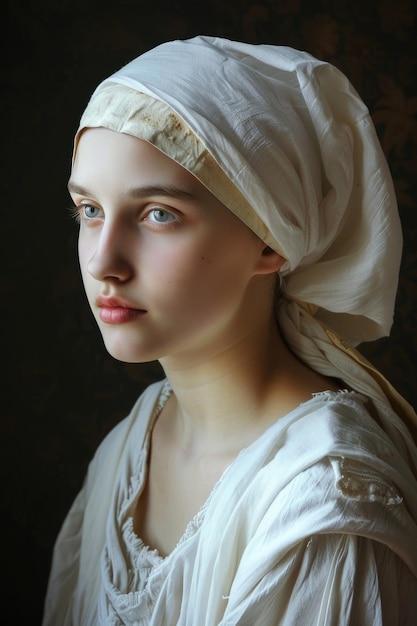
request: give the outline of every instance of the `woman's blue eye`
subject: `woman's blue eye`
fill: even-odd
[[[163,223],[171,221],[176,219],[175,215],[174,215],[168,211],[158,208],[156,209],[152,209],[151,214],[153,218],[156,222]]]
[[[96,207],[92,205],[83,205],[83,211],[86,218],[94,218],[98,217],[99,213],[99,209]]]

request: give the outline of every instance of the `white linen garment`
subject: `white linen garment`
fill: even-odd
[[[170,390],[166,380],[149,386],[130,413],[104,440],[90,465],[86,481],[67,518],[56,543],[42,626],[332,626],[393,626],[417,623],[417,527],[409,512],[417,508],[416,484],[404,460],[365,409],[365,398],[354,392],[320,393],[278,421],[244,451],[230,465],[172,553],[166,559],[149,550],[133,535],[130,517],[145,480],[150,433]]]

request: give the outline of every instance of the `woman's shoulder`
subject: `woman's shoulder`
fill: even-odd
[[[368,398],[354,391],[343,389],[337,391],[331,390],[312,393],[308,399],[304,401],[282,418],[278,419],[267,434],[270,440],[276,438],[277,452],[282,452],[284,448],[301,448],[314,454],[320,450],[327,456],[338,451],[348,453],[352,448],[352,442],[360,446],[374,445],[376,433],[385,443],[387,438],[380,427],[371,414],[371,405]]]
[[[315,394],[284,419],[282,424],[277,423],[276,432],[276,459],[281,463],[285,459],[294,464],[302,471],[325,459],[337,459],[341,466],[341,471],[346,473],[348,467],[367,467],[371,471],[387,476],[403,475],[407,468],[404,459],[387,432],[381,426],[373,409],[373,404],[369,398],[354,391],[342,390],[336,392],[330,391]]]
[[[294,519],[297,520],[297,541],[307,537],[309,533],[351,532],[382,540],[386,532],[384,524],[388,519],[395,532],[397,542],[406,545],[413,533],[406,504],[417,503],[411,492],[415,484],[408,475],[406,465],[394,447],[389,437],[375,421],[367,408],[367,398],[355,392],[346,391],[336,392],[318,393],[276,424],[252,450],[248,449],[246,458],[242,458],[241,465],[248,466],[252,460],[252,472],[247,478],[246,488],[258,505],[258,519],[264,516],[282,534],[294,535]],[[401,527],[407,536],[400,541]],[[252,508],[251,520],[257,518]]]
[[[234,469],[240,484],[244,483],[239,474],[243,467],[247,468],[247,487],[258,491],[257,481],[266,481],[271,492],[277,494],[284,490],[291,490],[293,499],[296,491],[303,502],[312,484],[317,494],[318,487],[329,495],[329,484],[336,488],[334,495],[344,494],[348,498],[358,499],[361,490],[364,501],[368,498],[376,500],[379,492],[375,485],[380,484],[385,497],[393,501],[397,500],[396,491],[390,488],[395,483],[402,483],[396,487],[405,486],[398,477],[405,476],[406,468],[404,461],[387,434],[375,420],[368,409],[369,399],[353,391],[329,391],[315,394],[284,417],[279,419],[255,442],[244,451]]]

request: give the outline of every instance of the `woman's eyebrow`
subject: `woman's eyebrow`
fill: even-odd
[[[187,190],[178,187],[174,185],[148,185],[146,186],[137,187],[129,189],[124,195],[133,198],[141,198],[149,196],[162,196],[173,197],[186,200],[195,199],[195,196]]]
[[[173,185],[148,185],[144,186],[131,188],[124,192],[123,196],[127,198],[138,199],[151,196],[159,196],[172,197],[187,200],[195,200],[195,196],[193,194],[186,190]],[[79,185],[74,181],[70,180],[68,183],[68,192],[88,196],[94,195],[85,188]]]
[[[88,192],[89,191],[76,183],[74,181],[70,180],[67,186],[69,193],[73,193],[81,195],[87,195],[85,196],[92,195]]]

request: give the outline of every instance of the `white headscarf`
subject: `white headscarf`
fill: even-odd
[[[336,68],[303,52],[281,46],[248,44],[210,36],[199,36],[188,40],[167,42],[141,55],[98,85],[82,117],[79,129],[102,126],[145,139],[193,173],[202,183],[262,239],[287,260],[281,271],[285,297],[279,305],[279,321],[284,337],[297,355],[319,372],[340,378],[353,388],[370,396],[383,413],[380,419],[387,431],[404,431],[404,425],[394,414],[386,418],[386,405],[408,415],[409,426],[416,427],[416,416],[412,408],[351,345],[388,335],[392,324],[402,248],[402,234],[391,176],[367,108],[345,76]]]

